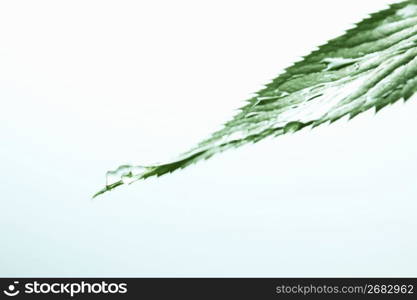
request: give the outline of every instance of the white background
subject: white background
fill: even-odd
[[[90,196],[104,185],[104,172],[124,163],[151,163],[172,158],[204,138],[230,118],[250,95],[292,63],[329,39],[337,36],[370,13],[386,7],[386,0],[348,1],[315,0],[263,1],[2,1],[0,5],[0,158],[1,162],[0,207],[0,276],[416,276],[417,228],[416,126],[417,102],[398,103],[375,115],[371,111],[350,122],[343,121],[233,150],[174,174],[124,187],[93,201]]]

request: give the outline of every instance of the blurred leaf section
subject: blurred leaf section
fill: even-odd
[[[106,186],[101,190],[94,197],[120,186],[153,176],[160,176],[188,166],[201,160],[207,159],[222,151],[249,143],[255,143],[267,137],[296,132],[307,126],[317,126],[326,122],[333,122],[345,116],[352,118],[361,113],[372,108],[378,111],[384,107],[401,99],[407,100],[416,92],[417,84],[417,0],[410,0],[394,4],[385,10],[373,14],[339,37],[330,41],[287,69],[280,75],[253,96],[235,117],[224,125],[221,129],[189,151],[181,155],[175,161],[149,166],[138,166],[124,165],[113,171],[108,171]]]

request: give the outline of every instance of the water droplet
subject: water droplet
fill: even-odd
[[[293,133],[299,130],[303,127],[304,123],[296,121],[292,122],[290,122],[285,125],[284,129],[284,133]]]
[[[106,185],[108,186],[119,181],[119,177],[116,173],[112,171],[108,171],[106,174]]]
[[[108,186],[121,181],[124,183],[131,183],[131,182],[136,180],[137,179],[146,171],[146,167],[139,166],[123,165],[113,171],[109,171],[107,172],[106,181],[106,185]]]
[[[269,97],[263,96],[265,97],[258,97],[257,100],[258,100],[256,104],[257,105],[262,105],[269,104],[275,102],[278,98],[279,100],[280,96],[267,96]]]
[[[122,182],[125,184],[129,184],[135,181],[137,179],[130,174],[126,174],[128,175],[123,175],[121,178]]]
[[[326,58],[321,61],[328,64],[326,70],[325,68],[326,71],[333,70],[337,70],[348,66],[357,62],[357,59],[338,58]]]
[[[130,170],[132,174],[133,175],[135,176],[140,175],[146,171],[147,169],[146,167],[140,166],[132,166]]]

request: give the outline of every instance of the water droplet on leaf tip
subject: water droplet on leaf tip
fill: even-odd
[[[140,177],[147,169],[147,168],[142,166],[122,165],[115,170],[113,171],[108,171],[106,177],[106,185],[109,186],[117,182],[121,181],[124,183],[130,183],[134,181]]]
[[[134,177],[130,174],[131,175],[123,175],[121,178],[121,179],[124,184],[129,184],[135,181],[137,179]]]
[[[120,180],[120,176],[114,171],[108,171],[106,175],[106,186],[109,186],[119,181]]]

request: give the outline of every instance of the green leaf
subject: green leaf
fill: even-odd
[[[317,126],[326,122],[333,122],[347,115],[351,118],[374,107],[376,111],[401,99],[407,100],[417,91],[417,0],[411,0],[391,5],[388,9],[374,14],[357,24],[355,28],[348,30],[344,35],[332,40],[289,68],[260,91],[255,94],[233,119],[225,124],[223,128],[172,162],[145,167],[124,165],[113,171],[108,172],[106,187],[97,193],[96,196],[120,186],[153,176],[160,176],[188,166],[196,162],[210,157],[225,150],[252,142],[257,142],[269,136],[277,136],[298,131],[307,126]]]

